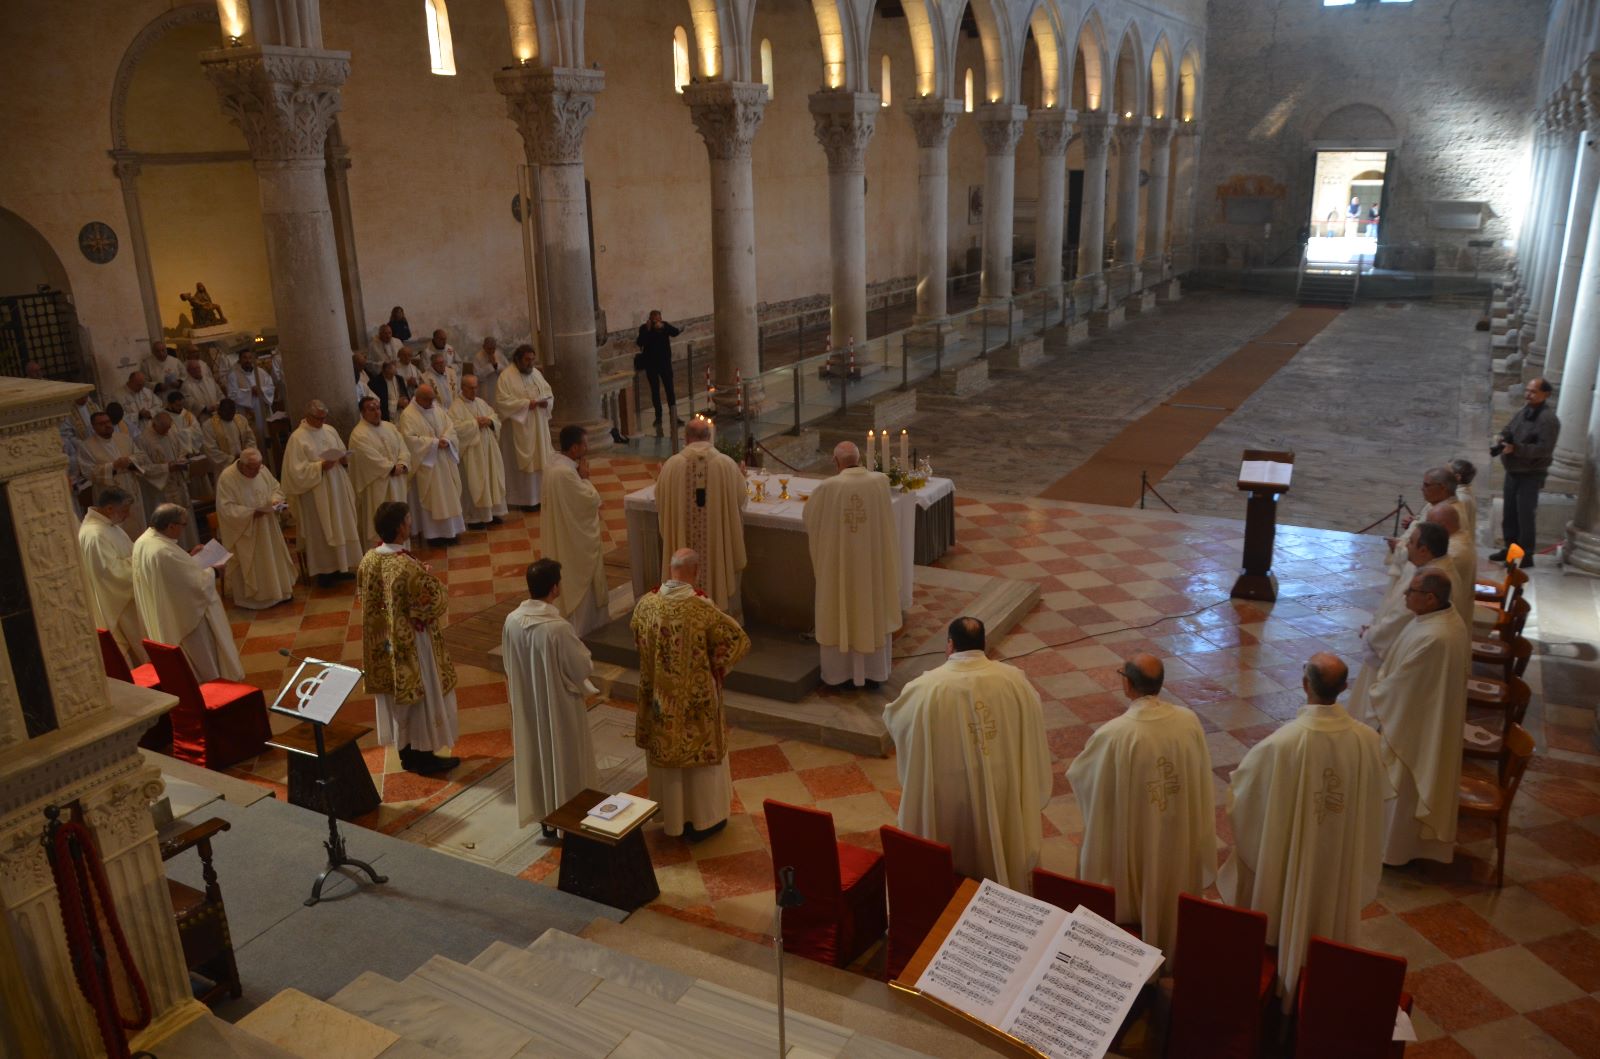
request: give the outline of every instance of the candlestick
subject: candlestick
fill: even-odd
[[[901,464],[903,470],[909,470],[910,466],[908,461],[909,449],[908,430],[903,428],[900,433],[899,446],[899,455]]]

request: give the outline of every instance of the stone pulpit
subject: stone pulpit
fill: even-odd
[[[146,763],[137,745],[142,733],[176,702],[172,697],[104,677],[57,424],[88,385],[0,378],[0,719],[0,977],[7,980],[0,1009],[0,1055],[94,1056],[105,1053],[96,1024],[75,980],[51,871],[42,846],[46,805],[60,806],[64,819],[79,819],[91,829],[112,890],[117,915],[151,1000],[152,1023],[131,1039],[135,1046],[162,1038],[205,1011],[192,997],[150,809],[164,789],[159,770]]]

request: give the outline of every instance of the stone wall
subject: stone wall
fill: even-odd
[[[1527,196],[1528,125],[1544,27],[1541,7],[1522,0],[1466,0],[1325,7],[1317,0],[1212,0],[1201,108],[1204,130],[1198,199],[1200,243],[1213,256],[1237,261],[1245,248],[1270,260],[1283,254],[1292,264],[1297,233],[1309,216],[1316,144],[1359,148],[1390,137],[1398,141],[1381,227],[1384,255],[1394,267],[1472,268],[1468,239],[1514,239]],[[1271,235],[1258,223],[1228,223],[1217,191],[1240,178],[1259,179],[1254,190],[1270,201]],[[1430,222],[1430,202],[1454,200],[1486,201],[1482,231],[1436,228]],[[1485,250],[1485,265],[1501,256]]]

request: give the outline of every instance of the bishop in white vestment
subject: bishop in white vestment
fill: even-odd
[[[1218,886],[1223,901],[1268,915],[1268,945],[1275,948],[1284,1012],[1293,1011],[1299,974],[1312,935],[1356,945],[1362,909],[1376,899],[1382,871],[1385,801],[1394,796],[1381,761],[1379,734],[1352,718],[1336,701],[1346,682],[1347,668],[1336,656],[1324,652],[1311,658],[1302,680],[1308,699],[1295,718],[1252,747],[1232,774],[1228,802],[1235,840],[1231,856],[1219,873]]]
[[[292,599],[297,573],[296,562],[284,538],[277,513],[288,506],[276,478],[263,466],[260,452],[251,447],[219,474],[216,497],[220,541],[232,554],[226,573],[235,605],[258,611]]]
[[[1414,617],[1407,605],[1409,583],[1419,569],[1438,569],[1452,581],[1452,598],[1461,588],[1456,582],[1455,566],[1447,555],[1449,537],[1443,526],[1428,522],[1414,522],[1408,530],[1399,548],[1409,559],[1398,576],[1394,578],[1372,621],[1361,633],[1365,650],[1361,669],[1349,699],[1351,712],[1363,722],[1375,723],[1369,700],[1369,692],[1384,659],[1403,629]]]
[[[685,448],[664,462],[655,489],[662,546],[662,566],[664,570],[671,555],[682,548],[692,548],[701,558],[701,585],[717,607],[737,616],[743,610],[739,605],[739,578],[747,562],[741,513],[747,502],[746,483],[737,463],[714,447],[709,422],[697,416],[685,425]]]
[[[122,528],[134,504],[134,498],[121,488],[109,486],[98,490],[95,505],[86,512],[78,532],[78,543],[89,582],[91,610],[98,627],[108,629],[131,665],[141,665],[149,660],[142,643],[147,634],[134,599],[132,567],[133,542]]]
[[[395,423],[407,445],[412,469],[411,490],[415,501],[412,512],[416,531],[431,542],[452,542],[466,529],[462,509],[462,490],[458,438],[446,407],[437,403],[433,386],[425,381]]]
[[[585,789],[599,789],[601,783],[585,699],[593,693],[591,655],[553,601],[559,596],[562,572],[559,562],[541,558],[528,567],[526,575],[530,596],[507,616],[502,629],[502,657],[510,701],[514,754],[514,783],[519,827],[543,818]]]
[[[1382,737],[1382,759],[1397,797],[1389,805],[1384,863],[1400,866],[1420,857],[1447,863],[1453,861],[1466,704],[1466,680],[1470,658],[1470,635],[1450,605],[1451,580],[1439,571],[1423,570],[1414,575],[1408,588],[1408,604],[1415,617],[1406,625],[1387,655],[1368,694]]]
[[[189,489],[189,455],[184,436],[175,428],[172,417],[162,410],[155,417],[148,428],[141,433],[136,443],[139,464],[145,472],[141,480],[145,488],[146,507],[151,510],[163,502],[176,504],[191,513],[179,541],[185,551],[199,544],[197,532],[192,523],[192,501]]]
[[[898,818],[899,828],[951,846],[956,871],[965,876],[987,879],[1025,893],[1031,890],[1031,870],[1037,865],[1042,842],[1041,813],[1052,792],[1052,766],[1039,696],[1020,669],[987,658],[982,621],[964,616],[950,624],[946,663],[907,682],[899,697],[884,708],[884,723],[895,743],[902,792]]]
[[[219,680],[244,681],[242,665],[216,584],[215,572],[199,565],[177,541],[191,514],[177,505],[163,504],[152,513],[151,524],[134,544],[132,558],[134,597],[151,640],[181,647],[198,682]]]
[[[363,541],[376,541],[374,517],[379,507],[387,501],[408,501],[410,482],[410,455],[406,442],[394,425],[381,419],[381,406],[378,398],[368,398],[360,404],[361,418],[351,431],[349,473],[356,500],[358,530]],[[409,545],[407,540],[399,543]]]
[[[131,496],[130,510],[122,528],[132,539],[142,533],[147,524],[137,456],[131,436],[127,431],[117,429],[106,411],[97,411],[91,414],[92,433],[77,445],[79,472],[88,477],[96,490],[114,486]]]
[[[463,514],[468,527],[483,527],[492,522],[498,523],[508,511],[503,454],[499,443],[500,419],[491,405],[478,395],[480,386],[477,375],[466,375],[461,380],[461,393],[449,412],[460,445],[461,461]]]
[[[542,554],[563,564],[563,589],[558,604],[563,616],[570,622],[581,638],[608,621],[608,592],[603,562],[604,536],[600,515],[601,497],[588,479],[587,442],[583,427],[571,423],[561,430],[562,451],[552,456],[545,470],[545,498],[540,525]]]
[[[524,343],[513,354],[513,370],[504,371],[497,381],[495,405],[501,419],[501,441],[506,475],[507,504],[531,511],[541,505],[542,470],[552,454],[549,423],[553,404],[553,391],[534,364],[534,348]]]
[[[1199,894],[1214,880],[1217,866],[1213,779],[1204,729],[1193,711],[1157,698],[1165,672],[1159,658],[1139,654],[1123,665],[1123,691],[1132,701],[1127,711],[1095,730],[1066,773],[1082,812],[1084,830],[1079,855],[1079,878],[1115,888],[1117,923],[1139,923],[1142,938],[1162,949],[1169,961],[1175,950],[1179,893]]]
[[[815,580],[815,637],[820,649],[822,681],[831,685],[851,684],[873,688],[888,678],[892,664],[892,633],[901,627],[899,542],[896,535],[887,476],[859,467],[859,450],[852,442],[840,442],[833,451],[838,474],[820,483],[802,509]]]
[[[306,557],[307,572],[325,588],[335,577],[352,574],[363,556],[361,542],[368,538],[357,529],[354,494],[347,469],[348,452],[336,429],[326,423],[327,409],[321,401],[312,401],[303,420],[290,437],[284,452],[281,484],[297,526],[298,546]]]

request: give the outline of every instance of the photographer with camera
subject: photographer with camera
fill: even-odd
[[[1523,549],[1522,568],[1534,566],[1537,502],[1549,469],[1560,431],[1560,423],[1553,408],[1546,407],[1553,388],[1544,378],[1533,378],[1525,386],[1525,405],[1500,432],[1489,454],[1501,460],[1505,473],[1502,531],[1505,546],[1488,557],[1494,562],[1504,562],[1510,546],[1515,543]]]

